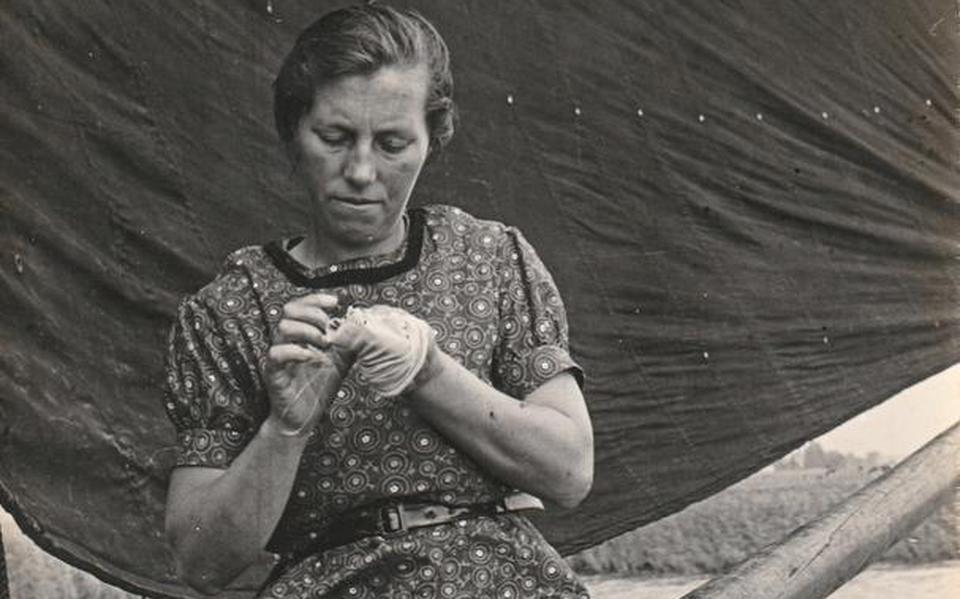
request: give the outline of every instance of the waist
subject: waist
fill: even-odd
[[[280,559],[268,580],[275,579],[283,570],[309,556],[369,537],[377,536],[386,537],[402,535],[408,531],[478,517],[530,510],[544,510],[542,501],[530,494],[517,492],[494,502],[464,505],[453,505],[415,501],[391,501],[363,507],[337,515],[334,520],[321,527],[305,531],[293,544],[290,550],[281,553]]]

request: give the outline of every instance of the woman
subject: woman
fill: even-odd
[[[416,13],[369,4],[329,13],[302,32],[274,83],[276,128],[305,190],[312,216],[305,236],[234,252],[214,281],[182,302],[169,344],[167,410],[178,430],[179,454],[168,497],[167,530],[185,581],[203,592],[216,592],[269,549],[280,556],[261,597],[534,597],[587,596],[583,586],[520,511],[541,506],[531,495],[565,506],[577,505],[592,482],[592,431],[579,384],[582,376],[567,350],[565,312],[551,277],[518,230],[441,205],[407,211],[409,197],[428,154],[439,149],[453,134],[452,84],[446,46],[432,25]]]

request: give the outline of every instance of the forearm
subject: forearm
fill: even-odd
[[[306,442],[307,436],[283,436],[268,419],[228,469],[204,479],[198,478],[199,472],[189,472],[194,469],[180,469],[173,474],[182,478],[179,492],[171,493],[167,525],[168,533],[184,578],[199,590],[208,592],[218,590],[231,581],[259,557],[276,526],[288,500]]]
[[[443,352],[436,349],[430,359],[437,361],[426,366],[435,373],[412,391],[410,402],[417,411],[456,446],[505,483],[567,507],[575,505],[586,495],[592,481],[593,461],[592,434],[588,420],[564,412],[549,406],[513,398],[488,385]],[[541,392],[569,392],[564,383],[577,387],[570,376],[564,375],[564,379],[554,385],[547,384]]]
[[[260,383],[268,401],[268,417],[226,470],[209,467],[184,467],[175,469],[171,476],[166,511],[166,531],[184,580],[202,592],[216,592],[263,555],[263,551],[287,505],[309,434],[342,383],[343,376],[351,367],[354,353],[331,343],[326,332],[331,321],[326,311],[337,306],[338,298],[321,292],[295,298],[283,305],[282,317],[272,332],[272,341],[263,358]],[[215,404],[212,392],[186,393],[191,409],[177,418],[185,428],[205,428],[214,415],[250,416],[261,408],[259,395],[246,381],[240,382],[232,372],[217,372],[208,386],[215,389],[219,375],[221,387],[238,390],[250,404],[224,407]],[[220,361],[197,356],[204,352],[190,350],[191,354],[183,358],[187,370],[200,370],[203,363],[219,368]],[[171,391],[176,394],[190,387],[173,384]],[[192,320],[186,321],[183,330],[192,330]],[[199,340],[186,340],[185,346],[197,345]],[[220,349],[210,355],[220,356]]]

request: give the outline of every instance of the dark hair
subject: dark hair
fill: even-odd
[[[292,140],[301,117],[311,110],[317,89],[325,83],[342,76],[371,74],[383,66],[425,64],[429,73],[426,113],[430,150],[435,151],[443,147],[453,135],[456,110],[452,97],[453,83],[446,44],[434,26],[416,11],[395,9],[381,4],[370,3],[336,10],[325,14],[303,31],[286,57],[273,84],[275,126],[281,141],[286,144]]]

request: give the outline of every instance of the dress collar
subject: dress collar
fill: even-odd
[[[360,258],[318,268],[309,268],[292,257],[281,241],[273,241],[264,246],[264,250],[275,266],[295,284],[302,287],[319,288],[335,287],[352,284],[366,284],[375,283],[403,273],[416,266],[419,261],[423,242],[425,213],[421,207],[408,210],[409,224],[405,242],[397,251],[379,256]]]

